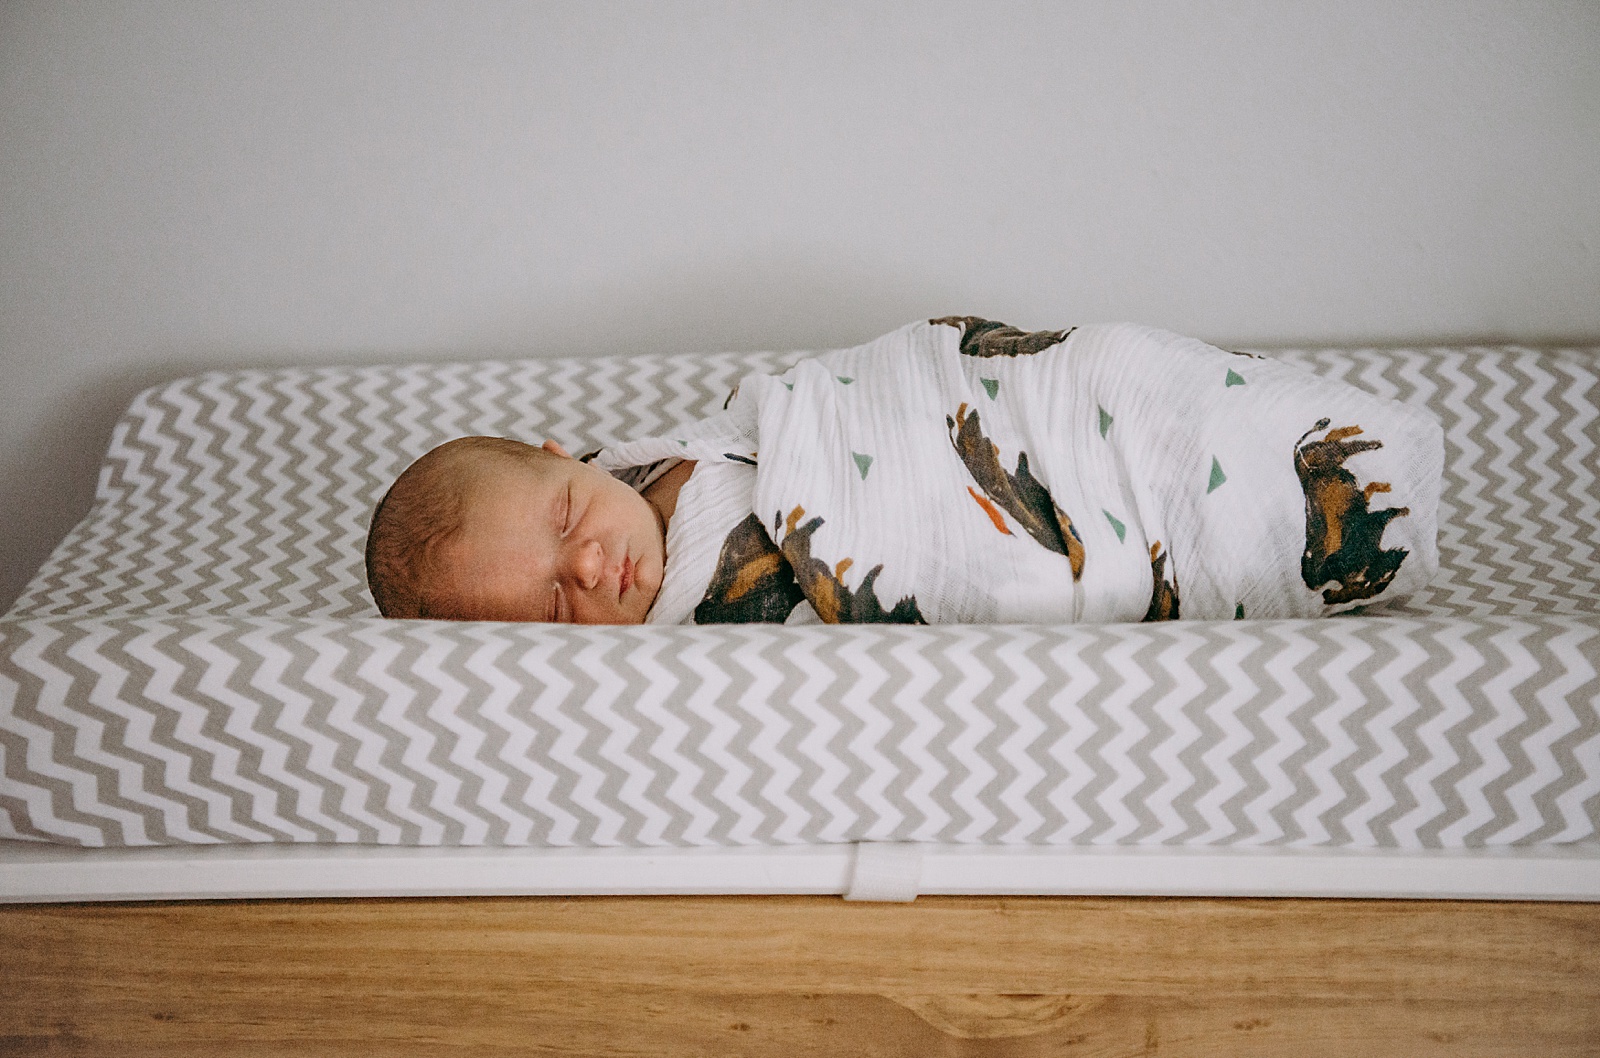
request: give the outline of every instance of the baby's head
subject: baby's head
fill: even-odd
[[[420,458],[400,475],[373,514],[366,550],[367,581],[379,610],[385,617],[621,624],[642,623],[660,588],[665,562],[665,525],[656,508],[626,484],[599,469],[574,459],[552,440],[539,447],[501,438],[465,437],[441,445]]]

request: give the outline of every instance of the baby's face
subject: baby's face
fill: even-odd
[[[607,624],[641,624],[660,589],[665,563],[664,528],[655,508],[630,487],[605,472],[573,459],[557,446],[547,442],[551,457],[523,464],[494,459],[481,468],[467,491],[460,531],[443,545],[429,591],[431,609],[462,619]]]

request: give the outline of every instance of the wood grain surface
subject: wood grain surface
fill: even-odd
[[[854,904],[827,897],[670,897],[297,901],[15,906],[0,909],[0,1055],[237,1056],[756,1055],[1417,1056],[1600,1055],[1600,905],[1464,902],[1056,898],[921,898],[911,905]]]

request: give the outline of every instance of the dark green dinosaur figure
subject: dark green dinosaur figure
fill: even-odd
[[[1383,549],[1380,541],[1390,520],[1410,514],[1408,506],[1370,511],[1368,504],[1374,495],[1390,491],[1390,484],[1375,481],[1362,487],[1342,463],[1354,454],[1383,447],[1377,440],[1350,441],[1346,439],[1363,433],[1359,425],[1330,429],[1320,441],[1307,441],[1311,434],[1328,428],[1331,420],[1323,418],[1295,444],[1294,463],[1305,495],[1306,546],[1302,559],[1302,578],[1307,587],[1317,591],[1332,580],[1337,586],[1323,589],[1324,602],[1330,605],[1371,598],[1383,591],[1392,580],[1409,551],[1403,548]]]
[[[1158,540],[1150,549],[1153,584],[1152,597],[1147,611],[1142,620],[1146,622],[1180,619],[1180,600],[1176,576],[1175,563],[1170,581],[1166,576],[1166,564],[1169,556]]]
[[[930,320],[930,324],[954,326],[963,330],[959,351],[964,355],[985,358],[1000,356],[1012,357],[1036,354],[1063,341],[1076,327],[1058,331],[1025,332],[1005,324],[976,317],[949,316]]]
[[[693,612],[696,624],[736,623],[783,623],[804,597],[789,563],[768,535],[756,515],[752,513],[731,531],[721,547],[715,572],[703,599]]]

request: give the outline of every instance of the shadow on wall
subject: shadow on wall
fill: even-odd
[[[122,411],[143,389],[202,371],[250,368],[454,360],[718,351],[821,349],[858,344],[914,319],[960,311],[1002,313],[1007,306],[971,305],[971,299],[935,280],[886,279],[866,266],[829,268],[796,260],[785,267],[732,266],[714,273],[643,276],[610,282],[564,305],[512,307],[464,332],[459,342],[403,349],[331,349],[292,352],[258,348],[151,350],[138,363],[121,362],[95,379],[56,395],[49,408],[37,411],[34,431],[19,447],[0,458],[0,509],[8,512],[0,527],[0,613],[7,611],[51,550],[91,506],[100,463]]]

